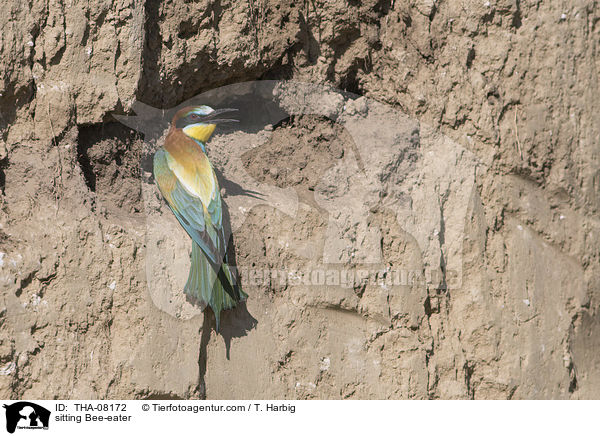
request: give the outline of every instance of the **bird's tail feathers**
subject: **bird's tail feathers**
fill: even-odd
[[[184,289],[186,294],[196,299],[202,304],[210,306],[215,316],[217,332],[219,330],[220,316],[221,311],[230,309],[236,306],[237,302],[245,300],[248,296],[241,289],[237,282],[235,276],[226,262],[221,265],[215,265],[210,261],[197,244],[193,242],[191,257],[191,264],[190,271],[187,282]]]

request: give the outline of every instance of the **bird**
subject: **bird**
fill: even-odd
[[[227,241],[224,228],[221,193],[213,167],[206,153],[206,144],[218,124],[237,120],[217,118],[224,113],[234,111],[235,109],[214,109],[206,105],[186,107],[176,112],[172,119],[171,124],[163,145],[155,153],[153,159],[153,174],[159,190],[176,218],[192,240],[192,248],[190,258],[190,269],[184,292],[193,299],[211,308],[215,316],[216,330],[219,331],[221,311],[235,307],[238,302],[246,300],[247,295],[241,288],[229,262],[227,251]]]

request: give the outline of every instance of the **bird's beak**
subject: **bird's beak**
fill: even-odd
[[[204,117],[203,122],[214,124],[218,124],[232,122],[238,122],[238,120],[229,118],[218,118],[219,115],[232,112],[237,112],[239,109],[231,108],[224,108],[222,109],[217,109],[212,112]]]

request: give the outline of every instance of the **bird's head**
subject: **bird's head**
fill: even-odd
[[[202,106],[186,107],[178,111],[173,118],[172,122],[172,126],[183,131],[188,136],[203,143],[207,142],[210,137],[219,123],[234,122],[238,120],[222,118],[217,118],[220,114],[235,111],[238,109],[214,109],[208,106],[204,105]]]

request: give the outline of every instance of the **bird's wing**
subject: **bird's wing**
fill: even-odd
[[[223,259],[226,244],[225,243],[222,222],[221,197],[212,167],[208,163],[208,172],[206,167],[199,167],[193,164],[187,164],[185,168],[178,164],[168,152],[161,148],[154,155],[154,175],[160,190],[179,222],[194,241],[201,247],[203,251],[214,264],[220,265]]]

